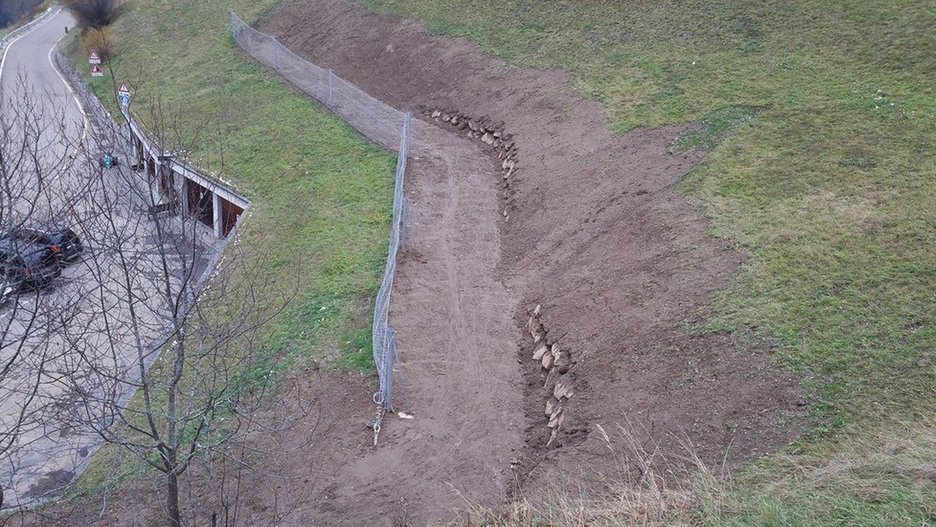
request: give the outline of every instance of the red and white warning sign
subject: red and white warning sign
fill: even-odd
[[[129,96],[130,94],[130,89],[128,84],[125,80],[124,82],[122,82],[117,91],[118,95],[124,95]]]
[[[99,55],[95,51],[91,51],[89,54],[89,64],[96,65],[102,64],[101,63],[101,59]]]
[[[103,75],[103,71],[99,65],[96,64],[92,66],[91,72],[91,76],[94,77],[102,77]]]

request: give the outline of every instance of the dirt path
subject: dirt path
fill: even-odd
[[[494,505],[503,500],[513,480],[510,463],[522,447],[523,420],[520,372],[515,355],[520,336],[511,318],[517,299],[497,278],[496,268],[501,251],[496,192],[492,183],[493,163],[477,146],[431,125],[419,121],[414,127],[413,153],[406,177],[410,212],[403,257],[399,265],[390,318],[398,333],[398,366],[395,394],[396,409],[415,415],[412,420],[386,418],[379,447],[336,469],[334,476],[319,482],[329,495],[321,507],[295,519],[298,525],[310,525],[314,521],[330,525],[382,525],[389,519],[423,525],[431,519],[451,518],[468,501]]]

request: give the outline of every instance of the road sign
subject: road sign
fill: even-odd
[[[96,64],[92,66],[91,72],[91,76],[94,77],[102,77],[104,73],[103,72],[103,71],[99,65]]]
[[[89,52],[89,64],[96,65],[97,65],[101,64],[101,60],[99,55],[94,51]]]
[[[125,107],[125,108],[129,106],[131,99],[131,94],[129,86],[126,82],[122,82],[117,91],[118,99],[121,106]]]

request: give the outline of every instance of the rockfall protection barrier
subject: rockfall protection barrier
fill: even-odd
[[[373,397],[377,407],[375,420],[372,424],[376,446],[383,416],[388,411],[393,412],[393,369],[395,357],[395,331],[389,324],[389,306],[398,252],[403,235],[406,207],[403,184],[410,144],[411,116],[396,109],[372,97],[356,86],[340,78],[330,69],[324,69],[300,57],[278,42],[276,38],[252,28],[231,12],[231,27],[234,40],[250,55],[263,64],[274,69],[287,80],[346,120],[354,128],[383,147],[398,152],[393,201],[393,212],[390,243],[384,277],[376,299],[372,332],[374,358],[379,378],[379,390]]]

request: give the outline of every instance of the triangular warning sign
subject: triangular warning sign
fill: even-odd
[[[122,82],[118,89],[118,93],[121,94],[130,94],[130,90],[128,85],[127,82]]]
[[[99,55],[94,51],[91,51],[89,55],[89,63],[93,65],[101,64],[101,60]]]
[[[96,64],[92,66],[91,72],[91,76],[96,77],[104,76],[103,75],[103,71],[100,66]]]

